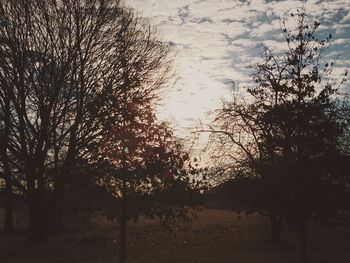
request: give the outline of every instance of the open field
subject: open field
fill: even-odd
[[[203,209],[198,215],[198,220],[194,220],[189,226],[179,226],[173,234],[154,221],[146,220],[136,223],[129,223],[129,246],[128,263],[135,263],[255,263],[293,263],[298,261],[298,251],[297,238],[293,232],[283,232],[284,243],[277,248],[267,241],[268,225],[266,219],[256,215],[249,216],[241,215],[229,211],[214,209]],[[0,235],[0,263],[7,263],[112,263],[117,262],[117,252],[118,248],[116,240],[118,229],[115,223],[100,218],[83,226],[68,229],[58,236],[50,237],[47,244],[35,247],[27,243],[25,237],[18,235],[9,238]],[[309,233],[310,243],[310,262],[319,263],[350,263],[350,227],[322,227],[315,225],[310,227]]]

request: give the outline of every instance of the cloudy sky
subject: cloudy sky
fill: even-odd
[[[250,66],[257,58],[263,43],[273,48],[281,48],[284,44],[280,32],[280,19],[302,6],[302,1],[282,0],[271,1],[267,0],[125,0],[127,4],[141,12],[143,16],[148,17],[151,23],[157,27],[164,40],[174,44],[176,54],[175,67],[178,74],[178,80],[174,88],[168,92],[160,111],[160,117],[171,120],[179,135],[185,134],[186,128],[194,127],[200,118],[205,122],[207,112],[218,106],[222,98],[229,97],[232,91],[230,82],[234,81],[236,88],[243,89],[249,80]],[[331,33],[334,37],[334,42],[327,54],[331,59],[340,54],[340,60],[334,73],[339,74],[350,66],[350,0],[309,0],[305,5],[308,12],[321,23],[319,34],[325,36]]]

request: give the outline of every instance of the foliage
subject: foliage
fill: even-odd
[[[323,218],[330,215],[336,215],[340,212],[349,209],[349,177],[347,165],[349,157],[341,148],[339,143],[347,128],[338,102],[342,97],[337,97],[340,87],[346,80],[346,73],[338,84],[330,77],[336,60],[324,63],[321,59],[329,44],[331,34],[324,40],[319,40],[315,34],[320,24],[308,18],[303,10],[291,15],[294,24],[290,28],[282,21],[282,33],[286,42],[286,49],[281,51],[273,51],[267,47],[264,48],[263,60],[255,66],[256,71],[253,77],[256,85],[247,89],[249,96],[244,102],[235,97],[232,103],[227,103],[217,112],[217,116],[211,129],[212,137],[217,156],[227,164],[233,174],[243,174],[256,177],[255,194],[254,199],[255,209],[270,212],[272,222],[276,216],[296,226],[299,230],[301,237],[301,259],[306,260],[306,244],[305,229],[307,221]]]
[[[99,159],[96,165],[104,167],[105,174],[101,177],[101,184],[117,199],[109,216],[120,220],[121,214],[121,201],[124,195],[127,199],[127,218],[137,220],[140,215],[145,215],[152,218],[158,217],[161,221],[166,222],[178,219],[189,220],[185,206],[194,206],[195,197],[199,190],[199,184],[194,177],[197,171],[191,164],[190,158],[181,141],[174,136],[167,123],[163,122],[157,122],[152,107],[144,103],[126,111],[127,117],[106,132],[97,151]],[[128,103],[125,107],[131,107]],[[128,97],[132,96],[129,92]]]

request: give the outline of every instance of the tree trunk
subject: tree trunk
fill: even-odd
[[[127,251],[127,205],[126,186],[126,181],[123,181],[123,190],[121,204],[120,224],[120,242],[119,259],[119,263],[126,263]]]
[[[57,170],[54,176],[53,189],[53,193],[51,201],[50,206],[49,220],[48,225],[50,229],[55,231],[60,230],[63,226],[62,218],[64,211],[64,202],[65,202],[64,198],[65,190],[67,183],[68,177],[70,174],[71,168],[74,162],[74,157],[73,159],[74,154],[75,154],[73,150],[69,150],[66,157],[66,162],[63,167],[59,167],[58,162],[58,151],[55,150],[55,167]],[[70,147],[73,147],[74,143],[70,142]]]
[[[47,211],[45,203],[45,197],[42,191],[35,190],[31,194],[29,198],[29,240],[31,243],[38,244],[42,243],[46,241],[47,227]]]
[[[13,233],[13,194],[12,181],[10,175],[8,178],[6,175],[5,184],[5,203],[5,216],[4,227],[4,231],[6,234],[10,234]]]
[[[62,220],[63,208],[64,188],[64,183],[62,179],[63,178],[58,178],[58,179],[54,181],[54,188],[50,205],[50,211],[48,221],[48,227],[52,230],[56,231],[62,228]]]
[[[4,232],[8,234],[13,233],[13,184],[11,174],[11,169],[9,164],[8,147],[9,138],[10,130],[10,125],[11,123],[10,118],[11,112],[9,100],[5,100],[5,112],[4,119],[5,125],[3,133],[2,148],[0,154],[2,160],[3,168],[5,183],[5,213]]]
[[[280,229],[280,223],[278,219],[278,217],[275,213],[271,213],[270,218],[271,242],[275,244],[280,244],[281,240]]]
[[[307,245],[306,226],[306,220],[304,219],[302,219],[299,224],[299,249],[300,263],[306,263],[307,261]]]
[[[49,230],[56,233],[57,232],[63,228],[62,218],[63,210],[62,204],[60,200],[54,199],[50,208],[50,210],[48,218],[47,226]]]

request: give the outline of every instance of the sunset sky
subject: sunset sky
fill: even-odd
[[[261,50],[261,42],[275,49],[283,48],[284,44],[280,31],[280,20],[288,14],[303,6],[301,1],[237,0],[125,0],[127,4],[139,11],[144,16],[149,18],[151,23],[157,27],[164,40],[173,43],[176,55],[175,64],[178,80],[174,88],[168,92],[160,111],[160,118],[171,120],[179,135],[186,134],[186,129],[194,127],[200,118],[204,123],[207,119],[207,112],[214,109],[219,105],[222,98],[229,98],[233,88],[227,83],[234,81],[236,89],[241,90],[248,84],[251,71],[250,67],[256,60]],[[321,23],[318,36],[322,37],[332,33],[334,40],[333,44],[326,54],[328,58],[335,58],[339,53],[340,59],[334,72],[335,75],[340,74],[350,65],[350,0],[338,0],[330,1],[312,0],[306,2],[305,6],[308,13]]]

